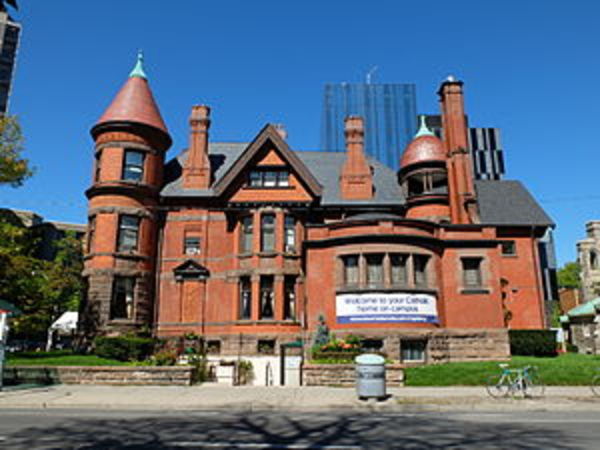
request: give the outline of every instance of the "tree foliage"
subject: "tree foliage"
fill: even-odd
[[[14,9],[18,9],[18,7],[17,0],[0,0],[0,11],[6,11],[6,5],[8,5],[14,8]]]
[[[13,116],[2,116],[0,119],[0,185],[5,184],[9,184],[14,187],[20,186],[28,178],[34,173],[27,159],[22,157],[21,154],[24,149],[24,140],[18,120]]]
[[[68,234],[62,239],[55,242],[57,252],[54,261],[47,261],[35,257],[37,241],[34,230],[12,224],[5,220],[0,219],[0,298],[10,301],[22,310],[24,314],[12,321],[12,336],[33,339],[43,339],[50,324],[66,311],[76,310],[83,291],[83,284],[81,273],[83,267],[81,242],[72,234]]]
[[[567,262],[563,267],[558,270],[558,284],[560,288],[581,288],[581,280],[580,276],[581,270],[579,263],[575,262]]]

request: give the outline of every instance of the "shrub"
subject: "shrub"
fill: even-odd
[[[177,353],[173,351],[165,350],[157,352],[151,356],[150,360],[154,365],[159,366],[173,366],[177,361]]]
[[[94,354],[100,357],[110,359],[115,359],[121,361],[141,361],[149,357],[153,352],[155,343],[153,339],[140,337],[126,336],[118,337],[97,337],[94,341]]]
[[[532,356],[557,356],[556,332],[553,330],[540,329],[538,330],[509,330],[509,336],[511,355]]]
[[[254,378],[253,367],[252,362],[247,360],[240,360],[238,363],[238,383],[241,385],[249,384]]]
[[[189,364],[193,367],[192,374],[192,383],[201,383],[207,381],[209,378],[209,374],[208,361],[204,355],[192,355],[189,359]]]

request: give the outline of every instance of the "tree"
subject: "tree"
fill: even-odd
[[[563,267],[558,270],[558,284],[560,288],[581,288],[581,280],[580,276],[581,268],[578,262],[567,262]]]
[[[13,116],[2,116],[0,119],[0,185],[5,184],[9,184],[14,187],[22,185],[24,181],[32,175],[33,171],[29,164],[29,161],[21,156],[24,140],[18,120]]]
[[[18,9],[18,7],[17,0],[0,0],[0,11],[6,11],[6,5],[8,5],[14,8],[14,9]]]
[[[12,224],[5,220],[0,220],[0,298],[8,299],[23,311],[23,315],[13,320],[13,337],[41,340],[45,339],[47,328],[65,311],[76,311],[83,292],[83,281],[81,277],[83,266],[83,255],[81,243],[74,235],[69,233],[62,239],[55,242],[57,253],[53,262],[35,258],[36,243],[35,230]]]

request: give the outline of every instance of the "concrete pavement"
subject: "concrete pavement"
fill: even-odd
[[[75,408],[149,410],[247,410],[252,411],[273,410],[300,411],[349,409],[354,410],[407,411],[444,411],[449,410],[500,411],[518,410],[545,411],[600,411],[600,398],[594,396],[588,387],[547,387],[544,397],[535,399],[513,398],[494,399],[488,396],[484,387],[405,387],[388,389],[389,398],[384,401],[364,401],[358,400],[354,389],[321,387],[233,387],[207,383],[202,385],[189,387],[171,386],[109,386],[87,385],[56,385],[47,387],[16,390],[7,390],[0,392],[0,408]]]

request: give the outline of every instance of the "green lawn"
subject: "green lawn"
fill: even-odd
[[[95,366],[118,365],[127,365],[131,363],[114,360],[106,359],[93,355],[84,355],[74,354],[68,351],[54,351],[52,352],[35,352],[7,353],[7,364],[11,366],[21,365],[38,366]]]
[[[554,358],[545,358],[514,356],[509,363],[511,368],[517,368],[529,365],[537,366],[539,375],[544,385],[589,385],[592,378],[600,367],[600,355],[564,354]],[[406,386],[451,386],[455,385],[470,386],[484,385],[489,376],[500,373],[499,362],[470,362],[466,363],[452,363],[406,368]]]

